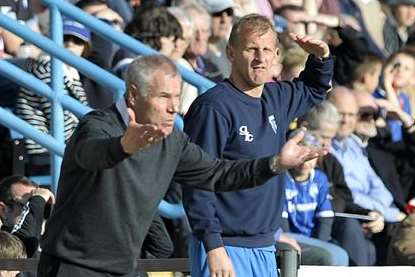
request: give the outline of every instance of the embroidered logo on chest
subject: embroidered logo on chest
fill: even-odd
[[[277,133],[277,125],[276,120],[274,115],[270,115],[269,117],[268,115],[268,120],[275,134]]]
[[[253,133],[252,135],[248,130],[247,126],[241,126],[239,129],[239,135],[244,136],[244,141],[248,142],[252,142],[254,139]]]

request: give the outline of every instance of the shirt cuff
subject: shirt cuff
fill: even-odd
[[[212,234],[207,234],[201,239],[204,245],[206,252],[207,252],[216,248],[222,247],[224,246],[222,238],[220,233],[210,233]]]

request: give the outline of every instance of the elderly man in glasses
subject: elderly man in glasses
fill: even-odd
[[[369,211],[374,220],[363,223],[362,227],[370,233],[377,233],[382,231],[383,225],[381,218],[383,217],[385,222],[389,223],[382,234],[377,236],[382,242],[376,245],[381,258],[378,262],[382,263],[382,257],[386,254],[387,238],[393,235],[390,231],[390,226],[405,219],[406,215],[403,211],[405,201],[397,172],[395,157],[407,155],[403,149],[402,153],[392,152],[385,148],[381,149],[372,143],[373,138],[379,138],[376,123],[379,113],[379,106],[386,110],[390,113],[400,117],[408,137],[413,142],[413,119],[383,102],[376,102],[370,94],[362,92],[351,91],[344,87],[340,87],[335,90],[330,99],[335,105],[342,117],[339,129],[332,143],[331,153],[336,157],[343,166],[345,179],[352,193],[354,202],[361,207]],[[379,167],[383,163],[389,166]]]
[[[377,106],[374,100],[370,94],[360,92],[353,92],[345,88],[337,88],[331,96],[330,100],[335,105],[342,117],[339,129],[332,143],[331,153],[339,160],[343,167],[346,181],[353,195],[354,202],[364,208],[378,212],[373,212],[373,218],[383,216],[386,222],[398,222],[403,220],[405,216],[395,205],[393,197],[391,193],[386,187],[380,177],[376,174],[369,161],[366,148],[368,144],[369,139],[377,135],[377,131],[375,123]]]

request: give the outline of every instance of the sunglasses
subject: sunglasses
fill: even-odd
[[[84,45],[85,43],[85,41],[75,36],[71,35],[64,35],[64,39],[63,37],[64,42],[71,42],[77,45]]]
[[[379,110],[372,107],[363,107],[361,108],[360,108],[358,113],[360,122],[361,121],[366,121],[377,120],[379,117]]]
[[[223,13],[226,13],[227,16],[233,16],[234,12],[232,8],[228,8],[224,10],[218,12],[212,13],[212,17],[221,17]]]

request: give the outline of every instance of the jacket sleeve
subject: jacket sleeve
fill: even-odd
[[[322,61],[316,58],[312,55],[310,55],[306,63],[305,69],[300,73],[299,77],[290,82],[286,81],[276,83],[277,86],[282,86],[278,89],[282,92],[275,96],[280,98],[279,102],[284,104],[281,108],[286,109],[285,112],[287,115],[288,121],[290,122],[297,117],[306,113],[310,108],[324,100],[326,97],[328,92],[331,88],[332,79],[333,75],[334,59],[335,58],[331,57]]]
[[[25,247],[28,257],[32,257],[38,248],[42,227],[44,211],[46,202],[42,197],[38,196],[34,196],[28,201],[24,207],[19,220],[13,227],[11,233],[19,238],[23,243]]]

